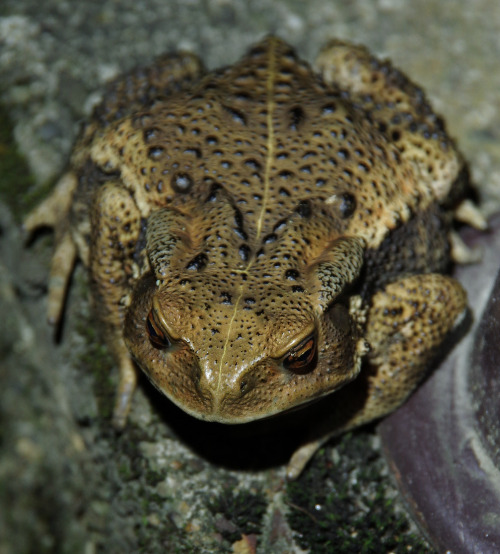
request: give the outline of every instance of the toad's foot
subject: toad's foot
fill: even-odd
[[[60,179],[51,195],[26,217],[23,227],[29,236],[37,229],[43,227],[53,227],[55,232],[55,250],[51,262],[47,314],[49,322],[54,325],[59,323],[63,311],[67,288],[70,280],[77,254],[76,246],[72,238],[70,230],[70,215],[72,198],[77,184],[75,173],[68,172]]]
[[[130,409],[133,395],[137,384],[137,369],[134,364],[128,351],[121,340],[122,348],[121,353],[114,356],[119,361],[119,383],[117,388],[112,423],[116,429],[121,430],[125,427]]]

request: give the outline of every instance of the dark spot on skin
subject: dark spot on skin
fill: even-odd
[[[398,130],[394,130],[392,133],[392,140],[396,142],[400,140],[401,136],[400,132]]]
[[[232,299],[231,295],[227,292],[222,292],[221,295],[221,303],[225,305],[231,305],[232,303]]]
[[[263,239],[263,244],[269,244],[276,241],[277,237],[274,233],[273,233],[266,235]]]
[[[338,154],[339,157],[344,160],[348,160],[350,156],[348,150],[341,148],[343,149],[339,149]]]
[[[240,210],[236,208],[235,207],[235,212],[234,216],[235,226],[236,226],[235,231],[240,238],[244,240],[247,240],[247,235],[244,229],[244,223],[243,216]]]
[[[351,193],[345,193],[341,195],[339,210],[342,218],[347,218],[353,215],[356,208],[356,199]]]
[[[251,48],[248,55],[252,57],[253,58],[258,58],[265,55],[268,52],[262,44],[257,44],[257,45]]]
[[[278,176],[283,179],[288,179],[294,176],[294,173],[290,171],[286,170],[285,170],[278,172]],[[280,189],[280,191],[283,190],[285,189]]]
[[[307,151],[302,157],[302,159],[306,160],[310,158],[315,157],[317,155],[316,152],[312,151]]]
[[[215,202],[217,198],[217,194],[221,187],[218,183],[212,182],[209,193],[206,199],[206,202]]]
[[[189,270],[195,271],[199,271],[205,267],[208,261],[206,254],[202,253],[196,256],[186,265],[186,269]]]
[[[305,118],[305,113],[302,107],[297,106],[292,108],[289,112],[290,118],[290,129],[296,131]]]
[[[165,153],[165,149],[161,147],[157,146],[154,146],[149,148],[148,153],[148,157],[153,160],[157,160],[161,158]]]
[[[245,102],[251,100],[252,98],[251,94],[247,93],[249,92],[239,91],[235,96],[236,100]]]
[[[300,293],[304,292],[304,288],[302,286],[298,285],[293,285],[292,288],[292,292],[296,293]]]
[[[402,308],[394,308],[390,310],[390,314],[393,318],[394,317],[401,315],[402,311]]]
[[[276,232],[282,231],[286,226],[287,225],[287,221],[286,219],[282,219],[274,226],[273,231]]]
[[[297,213],[303,218],[309,218],[311,215],[312,211],[310,202],[307,200],[302,200],[298,205],[296,209]]]
[[[239,250],[239,254],[242,260],[244,261],[248,261],[251,251],[248,245],[244,244],[240,246]]]
[[[276,91],[281,92],[279,93],[289,94],[290,90],[291,90],[291,86],[289,82],[285,80],[277,80],[275,84]]]
[[[181,172],[176,172],[172,177],[171,181],[171,185],[173,189],[177,192],[181,193],[185,193],[189,192],[193,185],[193,180],[189,174]]]
[[[216,79],[210,79],[205,85],[205,90],[217,89],[217,82],[214,80]]]
[[[296,280],[299,278],[300,274],[297,270],[293,269],[290,269],[285,272],[285,278],[289,280]]]
[[[291,48],[289,48],[283,52],[283,56],[289,63],[293,64],[297,61],[297,57],[296,53],[294,49],[290,47]],[[302,67],[302,66],[303,65],[299,66]]]
[[[284,188],[280,188],[279,191],[279,195],[289,197],[290,195],[290,194],[288,190]]]
[[[202,156],[201,150],[197,148],[188,148],[190,149],[185,149],[183,153],[186,154],[190,155],[194,155],[197,159],[200,159]]]
[[[152,141],[158,139],[159,135],[159,129],[153,127],[151,128],[145,129],[143,133],[144,141],[147,143]]]
[[[329,102],[331,103],[325,104],[322,108],[322,115],[326,115],[331,114],[335,112],[337,108],[335,103],[333,102]]]
[[[261,169],[261,164],[256,160],[252,158],[245,160],[244,164],[248,167],[256,171],[257,171]]]
[[[227,113],[231,116],[232,120],[242,125],[246,125],[247,123],[245,114],[241,111],[234,108],[230,106],[224,105],[223,108]]]

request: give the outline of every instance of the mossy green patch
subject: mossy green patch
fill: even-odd
[[[204,551],[195,545],[189,539],[187,533],[177,528],[171,519],[162,519],[160,525],[157,526],[153,524],[146,517],[143,522],[135,528],[135,532],[138,542],[138,552],[146,554],[158,554],[166,552],[174,554],[196,554]]]
[[[388,476],[383,474],[384,462],[377,450],[370,445],[371,434],[360,432],[342,438],[336,448],[332,459],[324,450],[317,455],[311,465],[297,481],[288,484],[288,499],[290,506],[288,517],[289,524],[296,534],[296,541],[303,547],[315,553],[369,553],[404,552],[429,553],[433,550],[418,536],[411,533],[409,521],[404,513],[396,511],[395,500],[387,492],[393,489]]]
[[[34,187],[35,181],[29,170],[26,160],[17,149],[13,135],[11,122],[6,109],[0,105],[0,198],[9,206],[18,222],[46,196],[54,183],[49,183],[41,187]]]
[[[145,478],[148,485],[154,487],[164,479],[164,475],[161,473],[157,471],[150,469],[146,470]]]
[[[115,461],[120,492],[117,506],[121,509],[126,506],[130,516],[135,522],[133,528],[136,546],[133,551],[141,553],[154,554],[169,552],[181,554],[203,552],[191,538],[187,530],[176,525],[169,508],[170,502],[157,492],[156,485],[166,477],[159,472],[154,472],[147,469],[149,465],[140,447],[142,441],[150,441],[151,437],[148,432],[133,424],[129,423],[123,433],[117,435],[113,443],[113,456]]]
[[[82,315],[79,319],[76,326],[78,333],[84,338],[86,345],[85,349],[79,354],[78,361],[82,371],[87,371],[92,373],[94,381],[93,387],[96,398],[99,414],[106,422],[109,426],[113,413],[114,402],[116,391],[116,384],[112,377],[112,369],[114,365],[113,359],[101,335],[101,326],[96,324],[95,319],[91,315],[85,316]],[[87,289],[85,284],[81,287]]]
[[[247,490],[241,490],[234,493],[234,487],[229,484],[221,495],[211,500],[208,504],[208,508],[216,518],[216,526],[223,537],[231,544],[241,539],[242,535],[259,534],[262,518],[266,510],[267,504],[266,500],[263,494]]]

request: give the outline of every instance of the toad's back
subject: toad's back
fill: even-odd
[[[363,237],[369,246],[376,247],[389,231],[408,219],[416,206],[423,211],[435,200],[428,180],[415,178],[414,167],[401,159],[401,149],[367,119],[369,115],[356,99],[351,99],[334,86],[327,85],[282,41],[272,38],[261,43],[236,65],[208,75],[193,87],[156,104],[149,110],[121,123],[109,142],[119,154],[123,174],[131,173],[129,179],[145,215],[152,209],[172,202],[179,205],[206,199],[216,186],[224,188],[234,208],[243,244],[239,252],[256,252],[261,244],[273,240],[276,231],[295,210],[315,213],[319,210],[330,218],[328,238],[348,233]],[[228,226],[227,219],[221,219],[210,224]]]

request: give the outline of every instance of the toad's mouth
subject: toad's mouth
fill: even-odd
[[[184,367],[177,380],[170,373],[168,381],[148,368],[142,369],[154,386],[179,408],[196,419],[209,422],[232,425],[243,424],[287,414],[303,409],[317,402],[324,397],[333,393],[354,379],[354,375],[340,383],[338,382],[312,390],[307,386],[300,387],[290,381],[282,380],[281,384],[273,383],[261,388],[257,387],[244,391],[224,390],[220,392],[207,388],[204,384],[203,379],[190,379]]]

